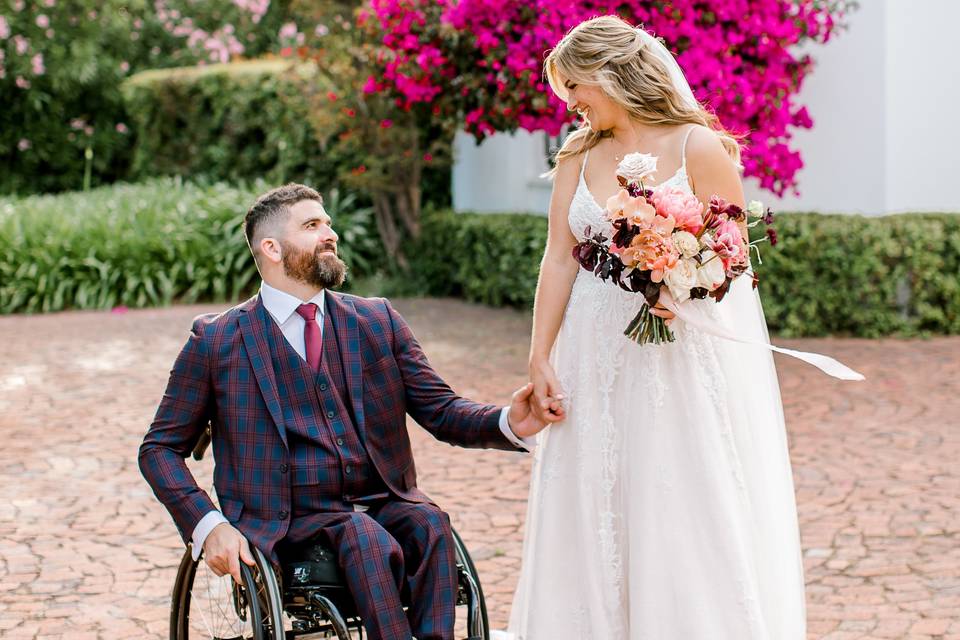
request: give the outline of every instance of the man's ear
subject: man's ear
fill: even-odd
[[[277,238],[269,237],[264,237],[259,242],[260,253],[263,260],[277,264],[281,263],[283,254],[281,245]]]

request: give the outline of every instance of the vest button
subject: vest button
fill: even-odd
[[[343,446],[344,442],[343,438],[337,438],[336,442],[338,446]]]
[[[278,513],[279,520],[286,520],[289,514],[286,510],[283,510]]]
[[[281,473],[287,473],[289,468],[287,464],[285,463],[281,463],[280,468]]]
[[[347,475],[351,474],[351,470],[352,471],[350,464],[345,467],[345,472]]]
[[[326,391],[327,389],[328,388],[326,383],[322,383],[319,385],[319,389],[322,391]]]
[[[328,411],[325,415],[329,418],[333,418],[335,414],[335,412],[333,411]]]

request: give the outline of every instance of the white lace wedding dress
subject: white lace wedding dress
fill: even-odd
[[[542,432],[535,454],[521,570],[508,633],[497,636],[525,640],[799,640],[805,639],[804,587],[796,509],[778,382],[769,351],[719,339],[675,321],[676,343],[640,346],[623,337],[623,330],[642,305],[642,296],[628,293],[580,269],[551,358],[569,401],[567,419]],[[759,298],[746,277],[735,283],[723,302],[695,301],[709,317],[748,338],[768,340]],[[585,227],[612,232],[582,176],[569,212],[569,227],[582,240]],[[668,182],[690,191],[685,166]]]

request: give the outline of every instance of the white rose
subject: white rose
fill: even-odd
[[[697,264],[695,260],[687,258],[679,260],[676,265],[665,273],[664,280],[676,302],[681,303],[690,298],[690,290],[697,285]]]
[[[752,200],[747,206],[746,211],[753,217],[762,217],[765,212],[765,208],[762,202],[756,200]]]
[[[703,263],[697,270],[697,286],[705,288],[709,291],[715,290],[719,285],[723,283],[726,277],[722,261],[718,258],[713,258],[716,254],[712,251],[707,250],[703,254]]]
[[[658,158],[649,154],[636,153],[632,153],[625,156],[618,166],[616,174],[623,177],[629,182],[639,182],[650,175],[656,172]]]
[[[674,247],[686,258],[691,258],[699,252],[699,242],[695,236],[691,233],[686,231],[678,231],[672,234],[672,239]]]

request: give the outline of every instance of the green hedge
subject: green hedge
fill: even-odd
[[[365,157],[345,150],[334,137],[322,146],[314,128],[309,101],[299,84],[304,81],[316,85],[311,90],[325,95],[323,74],[318,73],[314,64],[275,58],[201,66],[145,71],[128,78],[121,90],[137,142],[133,154],[131,174],[135,179],[176,175],[187,179],[232,182],[261,179],[274,183],[294,181],[313,185],[324,193],[343,186],[341,176],[352,168],[369,162]],[[451,205],[451,177],[449,165],[425,168],[423,175],[424,201],[435,206]]]
[[[259,178],[275,183],[293,181],[332,186],[337,167],[320,154],[314,133],[308,121],[308,104],[285,73],[292,68],[308,77],[316,75],[311,64],[295,66],[288,60],[265,60],[148,71],[134,75],[123,84],[122,91],[137,139],[132,168],[134,178],[169,175],[229,182]]]
[[[960,333],[960,214],[907,214],[875,218],[847,215],[796,214],[779,214],[776,224],[782,241],[774,248],[761,244],[763,263],[757,267],[767,320],[772,331],[788,337],[836,334],[869,337],[895,334]],[[412,253],[414,279],[407,285],[431,295],[454,295],[485,304],[531,306],[541,257],[546,238],[546,219],[538,216],[506,214],[458,214],[439,212],[427,215],[423,238]]]
[[[91,192],[0,200],[0,312],[35,312],[74,308],[107,308],[121,304],[134,307],[204,300],[237,300],[254,289],[258,280],[240,229],[241,217],[255,197],[270,186],[262,182],[240,187],[196,184],[168,178],[98,189]],[[771,330],[785,336],[848,335],[870,337],[898,334],[960,333],[960,214],[908,214],[874,218],[844,215],[780,214],[777,225],[782,242],[775,248],[764,245],[759,273],[765,310]],[[386,280],[389,293],[454,296],[493,305],[531,306],[546,235],[546,218],[516,214],[456,214],[443,210],[426,212],[421,239],[407,248],[412,265],[410,273]],[[325,202],[341,237],[342,255],[351,267],[351,283],[366,290],[383,265],[370,210],[332,192]]]
[[[260,283],[242,232],[242,217],[257,196],[270,187],[262,182],[239,187],[185,183],[177,179],[159,179],[144,184],[107,186],[90,192],[0,200],[0,312],[50,312],[69,308],[104,309],[119,305],[138,307],[205,300],[234,301],[252,292]],[[326,197],[326,206],[341,237],[341,255],[351,268],[351,279],[364,277],[376,269],[380,250],[373,227],[372,212],[367,208],[356,208],[352,197],[341,198],[335,191]]]

